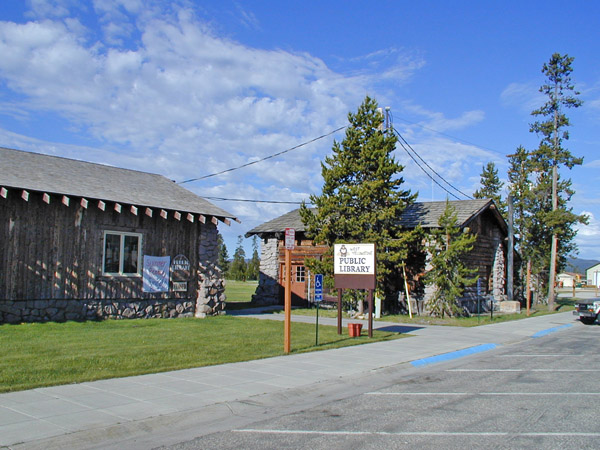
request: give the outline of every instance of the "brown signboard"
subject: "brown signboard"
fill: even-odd
[[[374,290],[376,286],[376,253],[375,244],[334,244],[334,277],[336,289],[359,289]]]
[[[171,279],[173,282],[182,281],[188,281],[191,276],[191,268],[189,259],[183,255],[178,255],[172,259],[170,268],[171,272]]]

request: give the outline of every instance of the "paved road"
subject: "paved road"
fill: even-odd
[[[182,450],[211,448],[256,450],[289,448],[300,449],[364,448],[374,449],[425,448],[437,449],[492,448],[536,449],[598,448],[600,436],[598,376],[600,372],[600,355],[595,348],[600,328],[576,326],[544,338],[525,341],[450,363],[429,366],[409,373],[405,368],[396,368],[392,374],[373,374],[383,386],[377,387],[377,380],[359,380],[348,387],[357,391],[346,398],[328,401],[306,410],[282,415],[167,447]]]
[[[149,448],[186,442],[211,433],[247,427],[261,419],[273,419],[316,407],[326,402],[346,399],[368,390],[376,391],[390,385],[390,381],[413,371],[425,370],[416,366],[454,359],[478,352],[495,352],[518,342],[530,340],[532,336],[555,335],[580,330],[593,333],[597,326],[587,328],[578,322],[571,313],[557,314],[471,328],[425,326],[413,327],[378,322],[377,326],[410,334],[410,338],[306,354],[291,355],[261,360],[148,375],[37,389],[0,395],[0,444],[14,448]]]

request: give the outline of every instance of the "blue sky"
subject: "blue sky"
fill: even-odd
[[[0,146],[45,153],[162,174],[179,182],[255,161],[327,133],[345,124],[367,94],[391,109],[395,127],[430,166],[467,195],[478,188],[482,165],[494,161],[502,178],[506,178],[507,156],[520,145],[533,150],[540,139],[529,132],[530,112],[546,100],[537,92],[544,79],[540,69],[555,51],[575,57],[572,78],[585,105],[567,113],[572,123],[567,149],[584,158],[583,166],[561,171],[562,177],[572,177],[576,194],[570,203],[576,213],[588,213],[591,224],[580,228],[577,240],[582,258],[600,259],[599,133],[600,125],[600,2],[517,1],[384,1],[379,3],[352,1],[220,1],[64,0],[6,0],[0,14]],[[215,177],[183,185],[201,196],[298,202],[321,190],[320,162],[331,150],[333,139],[343,140],[343,131],[275,158]],[[295,205],[221,201],[213,202],[240,218],[243,223],[220,227],[231,255],[238,236],[259,224],[293,209]],[[419,193],[419,200],[444,200],[447,196],[398,148],[395,157],[405,165],[405,187]]]

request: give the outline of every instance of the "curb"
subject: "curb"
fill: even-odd
[[[574,326],[571,324],[567,324],[560,326],[540,331],[536,333],[531,336],[533,338],[537,338],[542,337],[551,333],[559,331],[563,329],[568,328]]]
[[[430,364],[438,363],[443,362],[478,353],[495,349],[498,346],[495,344],[483,344],[477,346],[438,355],[413,361],[410,363],[415,367],[421,367]]]

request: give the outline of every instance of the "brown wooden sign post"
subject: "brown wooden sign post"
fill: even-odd
[[[289,354],[291,347],[291,253],[295,246],[295,230],[291,228],[285,228],[285,277],[284,310],[285,315],[284,326],[284,353]]]
[[[343,289],[360,289],[368,291],[369,322],[368,336],[372,338],[373,318],[373,292],[376,287],[376,249],[375,244],[334,244],[334,272],[335,288],[338,289],[338,334],[342,334],[342,293]]]

